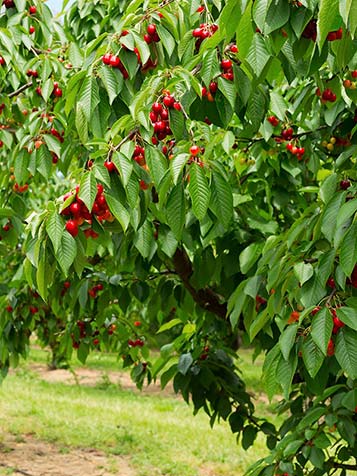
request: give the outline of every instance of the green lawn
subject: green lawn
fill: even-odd
[[[50,383],[41,380],[25,363],[16,373],[9,376],[0,388],[0,414],[2,435],[8,432],[19,435],[33,433],[40,439],[54,442],[62,449],[67,447],[96,448],[110,454],[127,454],[138,476],[168,475],[173,476],[193,476],[199,474],[199,469],[210,468],[214,475],[237,476],[243,474],[249,465],[266,453],[263,440],[258,440],[253,448],[246,452],[238,446],[227,424],[223,422],[211,430],[208,418],[203,412],[193,418],[192,409],[179,398],[154,395],[141,395],[129,390],[125,391],[110,385],[106,388]],[[247,373],[249,385],[255,393],[260,391],[261,360],[251,365],[249,351],[241,351],[242,365]],[[118,369],[120,365],[113,354],[93,354],[88,361],[88,367],[106,371]],[[30,362],[46,362],[46,352],[36,349],[31,352]],[[258,408],[267,412],[266,406],[258,402]],[[74,362],[74,369],[79,364]]]

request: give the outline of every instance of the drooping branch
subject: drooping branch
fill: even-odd
[[[207,287],[197,290],[193,287],[190,281],[190,278],[193,273],[193,266],[186,252],[183,248],[178,248],[173,257],[173,265],[176,272],[182,281],[185,287],[199,306],[208,311],[213,313],[221,319],[227,320],[227,302],[222,303],[218,295],[212,289]]]

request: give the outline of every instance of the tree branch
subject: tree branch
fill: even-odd
[[[24,91],[31,87],[33,84],[33,82],[29,82],[19,88],[18,90],[14,91],[13,92],[8,94],[8,97],[11,98],[16,96],[20,94]]]
[[[357,471],[357,464],[347,464],[335,462],[333,464],[333,468],[344,469],[351,471]]]
[[[227,321],[227,303],[222,303],[218,295],[211,289],[207,287],[202,289],[197,290],[191,285],[190,278],[193,273],[193,269],[192,264],[186,252],[183,248],[177,248],[177,249],[173,257],[173,263],[175,271],[182,281],[185,287],[199,306],[208,311],[213,313],[221,319]]]

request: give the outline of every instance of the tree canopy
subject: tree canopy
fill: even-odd
[[[190,0],[75,1],[61,19],[54,18],[45,3],[38,1],[4,0],[0,13],[0,206],[2,283],[0,287],[0,365],[2,376],[28,352],[30,337],[35,332],[44,344],[51,344],[60,358],[68,359],[74,350],[83,362],[90,351],[99,348],[117,351],[139,386],[159,377],[163,387],[170,381],[196,411],[203,409],[212,421],[227,420],[243,448],[250,448],[259,432],[265,433],[269,455],[249,470],[250,476],[329,474],[356,469],[357,445],[357,240],[356,157],[357,144],[357,3],[352,0]],[[279,412],[286,418],[279,428],[258,416],[239,369],[239,345],[248,344],[265,356],[263,377],[268,397],[280,396]],[[160,345],[160,357],[151,359],[149,347]]]

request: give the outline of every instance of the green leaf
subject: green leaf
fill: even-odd
[[[284,330],[280,336],[279,340],[279,344],[281,351],[282,354],[285,360],[288,360],[292,348],[293,348],[296,338],[297,331],[299,326],[298,323],[297,323],[289,325],[285,330]]]
[[[191,197],[192,203],[192,208],[195,215],[199,220],[203,220],[207,212],[208,207],[210,198],[210,189],[203,168],[194,162],[190,166],[190,175],[189,192]]]
[[[178,365],[178,370],[181,374],[186,375],[191,366],[193,362],[193,358],[191,354],[190,353],[180,354]]]
[[[36,278],[37,288],[41,297],[45,300],[47,300],[49,287],[48,286],[49,283],[48,268],[46,260],[46,252],[44,248],[43,249],[42,254],[38,262],[36,274]]]
[[[164,47],[167,52],[170,58],[174,51],[175,50],[176,44],[175,40],[169,31],[164,27],[160,24],[157,24],[157,31],[161,41]]]
[[[109,104],[112,104],[116,98],[117,98],[123,87],[124,81],[123,76],[119,70],[114,68],[111,68],[103,64],[99,70],[99,76],[101,79],[108,94],[109,98]]]
[[[213,171],[212,175],[211,192],[212,193],[211,200],[210,208],[217,217],[222,224],[224,228],[228,228],[233,216],[233,195],[231,187],[229,183],[219,172]]]
[[[353,199],[348,201],[342,205],[338,213],[337,218],[336,227],[339,228],[350,218],[351,218],[353,214],[357,211],[357,199]]]
[[[245,10],[239,22],[238,26],[236,30],[237,43],[239,46],[239,58],[243,60],[245,59],[248,53],[254,37],[255,36],[255,32],[253,28],[252,20],[251,15],[252,4],[252,0],[249,0]]]
[[[323,282],[319,273],[315,273],[313,277],[303,285],[300,291],[301,295],[301,301],[304,307],[309,307],[317,304],[326,294],[326,281]]]
[[[296,371],[297,365],[298,360],[296,355],[291,354],[288,360],[285,360],[281,355],[277,368],[276,378],[279,384],[281,385],[285,399],[288,399],[290,392],[293,378]]]
[[[125,188],[127,186],[131,176],[133,169],[133,163],[127,158],[121,152],[115,151],[112,156],[112,160],[115,165],[120,173],[120,175],[122,182]]]
[[[170,122],[170,127],[174,136],[177,141],[181,140],[187,137],[187,133],[184,116],[182,112],[172,108],[169,112]]]
[[[64,231],[64,226],[63,221],[57,211],[53,209],[49,214],[47,218],[46,225],[46,230],[48,234],[53,245],[54,251],[56,255],[60,246],[61,246],[62,238]]]
[[[329,340],[330,340],[333,328],[333,320],[331,314],[327,308],[324,308],[317,313],[312,319],[311,336],[314,342],[325,355],[326,353]]]
[[[267,13],[265,22],[264,31],[263,29],[264,34],[269,34],[274,31],[284,26],[288,22],[290,14],[290,7],[289,3],[284,0],[276,0],[272,2]]]
[[[157,332],[157,334],[169,330],[178,325],[182,324],[182,320],[178,318],[175,318],[168,322],[167,322],[161,326]]]
[[[256,262],[260,256],[263,248],[263,243],[253,243],[248,246],[240,253],[239,258],[239,262],[241,271],[244,275],[249,271]]]
[[[182,183],[178,183],[171,191],[168,199],[166,208],[167,214],[166,218],[169,226],[174,234],[176,239],[180,241],[182,237],[182,234],[185,222],[185,204],[184,191]]]
[[[357,340],[357,333],[356,331],[346,327],[340,329],[337,335],[335,350],[335,355],[337,360],[341,367],[351,379],[357,379],[357,348],[356,344]]]
[[[81,86],[83,78],[86,76],[86,71],[79,71],[73,76],[68,80],[66,91],[67,89],[66,98],[66,104],[64,109],[66,114],[69,115],[73,108],[78,96],[78,92]]]
[[[182,177],[181,174],[189,158],[189,154],[185,153],[183,153],[176,155],[170,162],[170,169],[173,179],[174,184],[176,185],[180,177],[182,181]]]
[[[96,180],[94,174],[90,171],[85,172],[81,179],[79,191],[79,197],[84,203],[87,207],[91,213],[96,196],[97,192],[97,187]]]
[[[256,76],[259,77],[263,71],[268,62],[270,58],[270,55],[266,47],[264,39],[259,35],[255,35],[252,42],[248,53],[246,58],[246,62],[253,71]]]
[[[315,343],[310,335],[306,337],[306,338],[302,346],[302,355],[305,366],[308,372],[313,379],[318,372],[322,365],[325,357],[325,355]]]
[[[56,255],[57,260],[65,276],[67,276],[70,267],[74,261],[76,257],[77,253],[77,245],[75,240],[68,232],[64,232],[62,236],[61,244]]]
[[[157,246],[154,240],[154,234],[152,224],[147,220],[139,229],[136,234],[134,241],[135,246],[143,257],[144,258],[149,258],[153,253],[157,247]]]
[[[320,195],[321,200],[326,204],[329,202],[335,193],[337,188],[338,178],[337,174],[331,174],[324,180],[321,186],[319,195]]]
[[[227,80],[227,79],[220,77],[218,77],[218,88],[219,90],[227,100],[233,109],[235,108],[236,99],[237,97],[237,93],[235,85],[235,82]]]
[[[251,325],[249,329],[249,334],[251,343],[256,336],[266,325],[271,319],[271,317],[269,313],[268,308],[266,308],[256,316]]]
[[[356,240],[357,232],[357,222],[354,222],[344,237],[341,244],[340,257],[340,264],[346,276],[350,276],[357,262],[357,238]]]
[[[322,50],[322,47],[326,39],[328,33],[333,30],[336,20],[339,15],[339,0],[321,0],[320,2],[318,15],[317,28],[317,41],[320,51]]]
[[[208,87],[210,83],[214,78],[220,74],[220,70],[217,55],[216,49],[212,49],[205,52],[202,59],[202,66],[200,72],[204,84]]]
[[[313,267],[310,263],[306,263],[302,262],[297,264],[294,267],[294,271],[295,275],[299,281],[299,283],[301,286],[312,277],[314,272]]]
[[[322,215],[322,219],[321,230],[325,236],[331,243],[336,229],[337,216],[342,204],[345,199],[345,195],[341,193],[336,193],[328,203],[324,210]]]
[[[130,222],[130,215],[128,211],[122,204],[118,199],[111,194],[107,193],[105,193],[105,197],[109,208],[114,217],[116,218],[122,227],[124,232],[126,231]]]
[[[339,307],[341,308],[336,308],[336,312],[339,319],[349,327],[357,331],[357,309],[348,307]]]
[[[257,428],[251,425],[249,425],[244,427],[242,435],[242,445],[243,449],[247,450],[250,446],[252,446],[254,442],[258,432]]]
[[[167,160],[156,148],[152,147],[147,147],[145,156],[148,167],[155,186],[158,188],[161,181],[167,169]]]
[[[93,114],[94,110],[100,101],[99,90],[96,78],[89,76],[84,79],[83,83],[78,95],[78,102],[82,107],[83,112],[88,122],[89,122]]]
[[[85,145],[88,140],[88,124],[84,110],[84,106],[79,103],[78,103],[76,108],[75,123],[76,127],[81,143]]]
[[[315,423],[326,413],[326,409],[322,407],[317,407],[313,408],[310,408],[299,422],[297,426],[297,430],[299,431],[303,431],[307,428],[311,428],[311,426]]]

